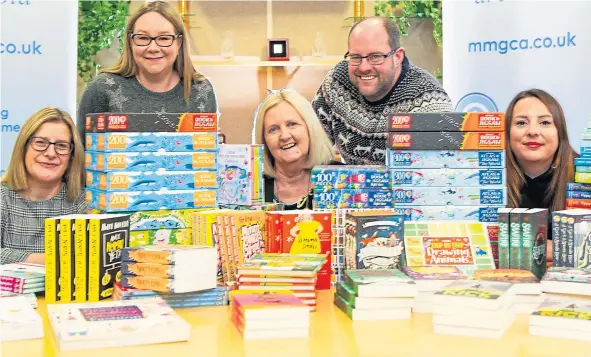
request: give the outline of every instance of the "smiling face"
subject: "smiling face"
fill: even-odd
[[[520,166],[524,169],[529,165],[533,164],[550,166],[553,160],[559,144],[558,133],[552,115],[546,106],[538,99],[534,97],[528,97],[518,101],[514,107],[511,120],[510,135],[510,143],[511,149]]]
[[[310,142],[307,125],[298,112],[292,105],[287,102],[282,102],[266,111],[264,118],[264,140],[269,150],[275,161],[275,165],[291,164],[299,162],[304,162],[307,160]]]
[[[165,75],[173,71],[174,65],[181,46],[182,38],[177,38],[170,47],[159,47],[154,39],[148,46],[138,46],[131,40],[131,47],[134,60],[141,74],[148,75]],[[173,24],[160,14],[156,12],[148,12],[137,19],[133,29],[133,34],[143,34],[147,36],[154,37],[162,35],[176,35],[177,32]]]
[[[65,173],[69,166],[71,154],[63,155],[56,154],[55,145],[51,145],[44,151],[37,151],[33,148],[36,147],[35,138],[41,138],[50,142],[71,144],[72,139],[71,132],[64,122],[47,122],[40,126],[33,136],[34,138],[26,145],[25,162],[25,166],[28,180],[34,185],[37,184],[41,185],[60,184]]]
[[[401,66],[404,55],[404,51],[400,49],[393,55],[385,59],[384,62],[378,65],[373,65],[369,63],[367,58],[363,59],[360,65],[356,65],[348,64],[348,71],[351,82],[356,86],[364,97],[370,101],[378,101],[387,95],[396,83],[397,77],[397,67]],[[375,21],[366,21],[355,28],[350,35],[348,45],[348,53],[356,55],[365,56],[372,54],[388,54],[392,49],[389,43],[389,37],[381,22]]]

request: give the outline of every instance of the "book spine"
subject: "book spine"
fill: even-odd
[[[560,243],[561,239],[560,232],[560,214],[556,213],[552,213],[552,236],[553,244],[552,251],[553,257],[552,261],[554,266],[559,266],[560,256]]]
[[[522,257],[521,263],[519,269],[523,270],[532,271],[533,267],[532,262],[532,254],[533,242],[535,238],[533,235],[532,224],[532,219],[534,218],[531,214],[527,213],[521,213],[521,241]]]
[[[73,266],[71,265],[72,255],[71,249],[72,243],[72,220],[68,218],[62,218],[60,221],[60,236],[59,240],[60,248],[60,293],[61,301],[68,303],[72,301],[72,290],[71,288],[73,280],[72,270]]]
[[[75,248],[74,252],[75,258],[75,290],[74,294],[76,302],[83,302],[87,300],[87,254],[88,250],[87,243],[87,220],[83,218],[75,218]]]
[[[510,256],[510,268],[515,269],[519,269],[522,260],[521,239],[521,217],[517,212],[513,211],[510,214],[510,221],[511,219],[510,228],[510,245],[511,249]]]
[[[576,208],[591,209],[591,200],[583,199],[572,199],[568,198],[567,200],[566,198],[566,206],[569,207]]]
[[[565,267],[570,267],[575,268],[576,266],[574,257],[575,255],[575,220],[571,217],[566,223],[567,239],[566,246],[567,244],[566,261],[564,264]]]
[[[45,299],[48,304],[56,303],[58,301],[57,286],[59,277],[58,250],[57,226],[59,225],[59,220],[53,218],[49,218],[44,220],[45,246],[45,266],[46,270],[45,281]]]
[[[229,258],[228,253],[227,242],[225,238],[224,227],[224,223],[223,214],[217,215],[214,236],[217,231],[217,238],[220,246],[221,258],[221,266],[223,281],[226,284],[230,282],[229,277],[230,277]]]
[[[591,185],[587,184],[575,183],[567,183],[567,190],[570,191],[578,191],[591,192]]]
[[[241,250],[241,245],[240,238],[237,231],[238,229],[236,219],[237,221],[237,217],[234,212],[227,216],[229,220],[229,224],[228,229],[229,227],[233,248],[233,256],[234,260],[233,269],[233,281],[237,281],[237,271],[238,267],[243,263],[243,254]]]
[[[567,252],[568,230],[568,215],[563,214],[560,218],[560,257],[558,267],[564,267],[567,262]]]
[[[93,302],[99,302],[100,275],[101,246],[100,235],[101,230],[100,225],[100,219],[90,219],[88,225],[88,301]]]
[[[43,278],[21,278],[12,276],[4,275],[0,277],[0,283],[5,284],[20,284],[25,285],[30,284],[34,284],[38,282],[43,282],[41,281],[45,279]]]
[[[498,240],[499,250],[499,269],[505,269],[510,268],[510,229],[510,224],[509,219],[510,213],[508,212],[501,211],[498,218],[499,226],[499,236]]]

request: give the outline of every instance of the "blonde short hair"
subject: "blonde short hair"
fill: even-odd
[[[316,165],[328,164],[334,157],[334,151],[333,144],[324,130],[313,108],[308,100],[294,90],[288,89],[284,89],[273,92],[267,96],[259,106],[255,114],[252,138],[254,144],[264,144],[264,172],[267,176],[274,177],[276,176],[274,160],[265,142],[264,133],[264,120],[266,112],[270,109],[283,102],[286,102],[293,106],[307,125],[310,146],[308,152],[308,158],[306,168],[310,169]]]
[[[62,122],[69,128],[74,148],[71,154],[68,168],[64,175],[64,181],[67,182],[67,196],[68,200],[73,201],[79,197],[85,185],[85,165],[84,148],[77,129],[70,116],[65,112],[53,107],[45,107],[32,115],[22,126],[16,141],[13,151],[11,160],[2,181],[6,183],[9,188],[15,191],[21,191],[28,188],[28,182],[25,164],[25,157],[29,140],[39,129],[42,125],[48,122]]]
[[[125,39],[125,43],[122,54],[115,65],[109,68],[102,69],[100,72],[117,74],[126,77],[131,77],[137,75],[138,71],[138,67],[133,58],[131,35],[132,35],[136,21],[143,15],[150,12],[155,12],[161,15],[171,23],[175,29],[176,33],[182,36],[176,41],[181,41],[181,47],[174,64],[174,69],[184,81],[184,95],[186,102],[189,102],[192,83],[193,81],[200,82],[206,78],[196,71],[192,63],[190,53],[190,46],[191,44],[188,31],[185,28],[182,18],[176,8],[171,4],[165,1],[153,1],[144,3],[138,10],[129,17],[125,31],[126,35]]]

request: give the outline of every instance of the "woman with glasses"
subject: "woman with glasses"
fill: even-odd
[[[181,16],[172,4],[162,1],[144,3],[135,13],[131,15],[126,27],[126,37],[122,56],[113,67],[101,70],[100,74],[89,83],[80,101],[78,112],[78,126],[82,133],[84,129],[84,116],[89,113],[182,113],[186,112],[207,113],[217,113],[218,107],[214,90],[210,82],[193,67],[190,56],[190,43]]]
[[[334,152],[332,143],[324,131],[309,101],[294,90],[284,89],[277,91],[272,91],[264,100],[255,114],[255,121],[253,131],[253,143],[264,145],[265,202],[283,203],[285,210],[312,208],[312,195],[310,179],[311,169],[316,165],[333,163]]]
[[[87,212],[83,188],[85,184],[84,151],[80,137],[70,116],[59,109],[49,107],[37,111],[24,123],[17,138],[10,163],[1,184],[0,231],[0,264],[25,261],[29,263],[44,264],[44,219],[57,216]]]

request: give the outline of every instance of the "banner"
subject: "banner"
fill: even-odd
[[[75,119],[77,91],[77,42],[78,2],[74,0],[0,0],[0,125],[1,129],[0,144],[0,168],[2,175],[8,166],[15,141],[23,123],[35,112],[45,106],[55,106],[67,112]]]
[[[520,91],[533,88],[543,89],[553,95],[561,104],[565,113],[570,141],[574,149],[579,151],[581,133],[591,118],[591,109],[589,105],[591,90],[591,67],[589,63],[591,52],[591,23],[587,16],[591,11],[591,1],[579,1],[473,0],[467,1],[443,0],[443,85],[454,103],[456,111],[504,111],[513,97]]]

